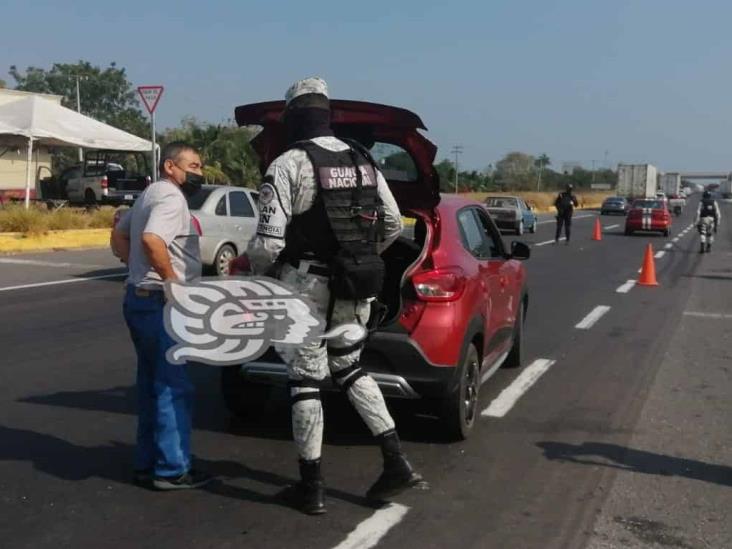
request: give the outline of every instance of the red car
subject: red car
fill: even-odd
[[[467,438],[479,413],[478,398],[480,387],[499,366],[520,367],[522,358],[523,325],[528,304],[525,269],[520,260],[529,258],[530,250],[525,244],[516,241],[506,250],[498,228],[480,203],[453,196],[440,198],[438,177],[433,165],[437,148],[418,131],[425,128],[419,117],[403,109],[370,103],[332,100],[333,129],[337,136],[355,138],[368,147],[387,179],[403,215],[415,222],[382,254],[388,271],[379,301],[387,307],[377,330],[372,333],[362,355],[361,365],[376,380],[387,398],[420,399],[440,415],[450,433],[459,438]],[[222,388],[228,407],[237,414],[261,405],[269,384],[286,382],[286,368],[272,349],[255,362],[223,370]],[[264,126],[252,144],[259,155],[263,170],[284,148],[284,137],[280,119],[285,102],[279,101],[242,106],[236,109],[237,124]]]
[[[666,202],[658,198],[648,198],[646,199],[638,199],[633,202],[626,218],[625,231],[625,235],[631,235],[637,231],[647,231],[662,232],[665,236],[669,236],[672,223],[670,214],[667,207]]]

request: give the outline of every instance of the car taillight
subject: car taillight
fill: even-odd
[[[202,236],[202,229],[201,225],[199,221],[195,216],[191,216],[191,219],[193,224],[196,231],[199,236]]]
[[[104,189],[108,189],[108,180],[107,176],[103,176],[101,179],[101,188]]]
[[[466,282],[466,278],[464,272],[459,267],[450,267],[421,272],[417,273],[412,276],[412,283],[419,299],[423,301],[434,302],[445,302],[457,300],[462,294],[464,290]]]

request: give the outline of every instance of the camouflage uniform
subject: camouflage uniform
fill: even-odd
[[[285,246],[285,232],[292,216],[303,213],[313,207],[318,186],[311,161],[303,150],[293,149],[282,154],[269,166],[264,182],[260,187],[259,201],[260,221],[255,238],[250,242],[247,252],[254,274],[264,274],[270,269]],[[294,381],[321,381],[330,374],[341,384],[347,384],[352,376],[356,379],[347,391],[349,399],[375,436],[394,429],[394,423],[387,409],[381,392],[375,381],[369,376],[357,377],[355,371],[342,378],[338,374],[357,363],[360,357],[360,349],[343,356],[328,356],[327,348],[317,343],[298,348],[276,349],[287,364],[290,379]],[[291,386],[293,433],[301,458],[308,460],[319,459],[321,451],[323,424],[323,414],[320,401],[312,399],[296,400],[298,394],[319,390],[315,387]],[[306,268],[297,269],[285,263],[282,267],[279,278],[316,303],[322,316],[326,316],[329,299],[328,277],[308,273]],[[380,252],[387,248],[401,233],[402,223],[397,205],[382,174],[377,171],[377,189],[385,211],[385,240],[380,246]],[[351,301],[335,300],[331,326],[352,322],[367,323],[370,312],[370,301]],[[348,145],[334,137],[318,137],[311,140],[320,146],[331,151],[347,151]],[[301,261],[301,265],[326,266],[315,262]]]
[[[711,245],[714,241],[714,234],[721,219],[721,213],[718,204],[714,200],[714,210],[713,215],[709,215],[709,211],[705,207],[705,200],[700,201],[695,220],[700,235],[701,249],[702,252],[711,250]]]

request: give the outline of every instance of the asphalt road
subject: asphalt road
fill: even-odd
[[[449,443],[437,436],[434,420],[401,409],[395,414],[409,457],[429,482],[429,488],[405,494],[392,506],[372,509],[362,495],[379,472],[380,458],[360,420],[340,402],[329,402],[323,467],[329,489],[328,515],[309,518],[284,505],[276,495],[297,476],[285,401],[273,401],[260,421],[232,421],[219,399],[217,370],[206,366],[192,369],[199,390],[193,447],[201,467],[218,475],[221,481],[205,491],[169,494],[146,491],[129,483],[134,429],[134,355],[121,314],[122,289],[119,266],[105,250],[0,257],[0,357],[0,537],[3,547],[254,547],[258,548],[405,547],[523,548],[608,547],[732,547],[732,468],[730,330],[732,323],[732,222],[723,222],[713,254],[698,255],[698,237],[692,229],[692,205],[675,222],[670,239],[652,235],[624,237],[622,218],[603,217],[603,242],[590,241],[595,214],[578,213],[572,245],[553,245],[552,217],[541,215],[538,233],[521,238],[535,245],[528,264],[531,298],[527,327],[526,368],[498,371],[481,389],[481,407],[486,411],[469,442]],[[649,241],[663,255],[655,260],[660,288],[631,287]],[[723,217],[732,221],[732,206],[721,204]]]

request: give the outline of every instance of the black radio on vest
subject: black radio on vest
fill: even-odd
[[[378,252],[378,243],[384,241],[384,209],[378,194],[376,167],[367,151],[355,142],[348,141],[349,150],[335,152],[328,150],[311,141],[303,141],[294,144],[291,148],[304,150],[313,166],[315,179],[318,187],[313,207],[300,215],[294,215],[286,235],[286,246],[282,256],[288,261],[312,259],[328,263],[330,270],[330,289],[334,297],[341,299],[363,299],[377,296],[380,292],[384,277],[384,264]]]

